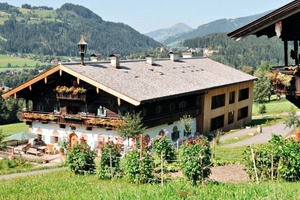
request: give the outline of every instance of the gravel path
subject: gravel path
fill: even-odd
[[[244,129],[230,133],[229,133],[225,135],[220,138],[220,142],[237,137],[240,137],[246,135],[253,134],[255,135],[247,139],[226,145],[221,146],[224,147],[229,147],[246,146],[252,144],[258,144],[267,143],[271,138],[273,134],[285,136],[291,131],[294,129],[286,127],[284,123],[280,122],[276,124],[271,126],[266,127],[262,127],[262,133],[260,133],[256,134],[257,129],[257,127],[248,129]]]
[[[36,175],[50,173],[58,171],[66,170],[68,168],[64,167],[62,168],[55,168],[51,169],[41,170],[26,172],[11,174],[4,175],[0,175],[0,180],[3,179],[9,179],[21,177],[32,175]]]

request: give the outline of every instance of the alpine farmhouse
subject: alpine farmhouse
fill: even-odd
[[[154,138],[163,129],[167,130],[172,143],[187,136],[178,122],[185,115],[189,115],[192,119],[192,135],[199,134],[206,135],[221,130],[226,131],[243,126],[251,121],[253,95],[253,83],[256,78],[233,68],[214,61],[208,58],[194,58],[191,53],[184,53],[182,58],[176,53],[170,53],[170,59],[155,59],[149,56],[144,60],[120,61],[119,55],[110,55],[110,61],[98,61],[96,54],[89,63],[83,61],[86,45],[83,36],[78,44],[79,48],[83,48],[81,52],[81,63],[66,63],[57,65],[3,94],[4,98],[12,97],[26,99],[26,105],[22,113],[22,119],[29,127],[29,131],[36,134],[47,144],[59,143],[63,140],[69,142],[70,146],[83,139],[93,148],[97,148],[99,142],[104,142],[109,139],[127,145],[127,141],[125,141],[116,134],[115,125],[128,112],[140,113],[143,118],[143,124],[148,127],[145,133]]]

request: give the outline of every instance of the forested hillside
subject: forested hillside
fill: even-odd
[[[36,54],[66,56],[77,56],[77,44],[83,31],[88,45],[88,53],[99,53],[105,56],[114,53],[120,54],[123,56],[141,52],[151,48],[158,47],[162,45],[151,38],[141,34],[126,24],[120,23],[115,23],[102,20],[102,18],[86,8],[81,6],[68,3],[55,10],[47,7],[35,7],[25,4],[20,8],[8,5],[7,3],[0,3],[0,49],[3,53],[7,51],[12,52],[29,53]]]
[[[211,58],[215,60],[233,67],[239,68],[245,66],[250,66],[255,68],[260,65],[262,61],[265,61],[272,65],[284,64],[283,46],[283,42],[278,37],[271,38],[250,36],[244,39],[237,41],[231,39],[224,33],[215,33],[207,36],[186,40],[182,45],[192,48],[206,48],[214,51],[214,52]]]

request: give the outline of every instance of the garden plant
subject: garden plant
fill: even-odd
[[[100,179],[110,179],[117,176],[120,176],[121,172],[120,164],[121,154],[121,145],[119,144],[115,144],[111,141],[109,141],[104,144],[103,148],[99,149],[101,150],[101,154],[98,166],[97,167],[97,174]]]
[[[94,150],[91,150],[90,146],[85,142],[82,143],[76,144],[72,147],[72,148],[68,150],[67,154],[66,163],[70,169],[70,170],[76,174],[89,173],[94,173],[95,167],[95,163],[94,161],[96,154]]]

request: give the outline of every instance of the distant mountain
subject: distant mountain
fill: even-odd
[[[185,40],[203,36],[208,35],[214,33],[227,33],[235,30],[259,18],[272,11],[269,11],[264,13],[250,16],[246,17],[242,17],[234,19],[221,19],[202,25],[201,25],[197,28],[189,32],[185,33],[175,36],[169,38],[164,41],[163,43],[169,45],[173,43],[180,42],[181,42]]]
[[[32,7],[27,4],[22,5],[22,8],[15,7],[4,3],[0,3],[0,52],[10,52],[29,53],[47,55],[70,56],[78,56],[77,44],[83,31],[88,45],[88,54],[95,53],[99,53],[105,56],[112,54],[119,54],[122,56],[143,52],[151,48],[155,48],[162,45],[153,39],[140,33],[124,23],[116,23],[105,21],[99,16],[88,9],[82,6],[67,3],[61,6],[61,8],[55,10],[46,6],[38,7]]]
[[[157,41],[162,43],[167,39],[171,37],[174,37],[180,34],[186,33],[192,30],[192,28],[187,25],[183,23],[178,23],[170,27],[165,29],[161,29],[144,34],[156,40]]]

